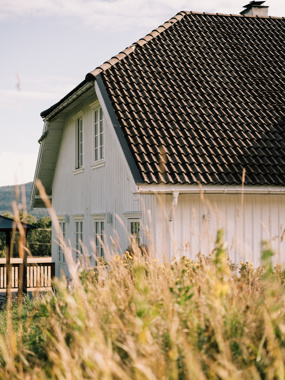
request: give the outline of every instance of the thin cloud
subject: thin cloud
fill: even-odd
[[[247,2],[246,0],[233,1],[221,0],[205,0],[201,2],[185,0],[105,0],[25,0],[0,0],[0,21],[9,18],[35,16],[39,17],[52,16],[64,18],[73,17],[81,19],[81,21],[95,29],[106,30],[126,30],[134,28],[138,29],[153,28],[181,10],[186,10],[227,13],[239,13]],[[265,4],[269,6],[269,15],[281,15],[285,13],[285,6],[283,1],[279,0],[268,0]],[[165,14],[165,20],[161,19]]]
[[[0,170],[1,174],[0,179],[0,186],[4,186],[14,184],[20,184],[28,182],[32,180],[34,174],[36,163],[37,158],[37,154],[24,153],[12,152],[2,152],[0,155]]]
[[[25,101],[41,101],[43,100],[54,101],[58,100],[61,96],[69,91],[73,87],[68,87],[68,91],[63,88],[56,92],[56,91],[51,92],[35,91],[28,90],[24,91],[18,91],[17,89],[13,90],[0,90],[0,101],[2,105],[2,109],[9,107],[12,107],[16,104],[14,103],[22,100]]]
[[[74,87],[74,78],[60,78],[51,76],[43,79],[36,79],[32,78],[28,79],[25,78],[20,80],[20,89],[15,76],[15,89],[8,88],[0,89],[0,100],[2,112],[5,109],[14,109],[15,104],[27,103],[28,105],[31,101],[36,102],[41,102],[44,100],[48,101],[45,103],[51,103],[57,101]],[[10,77],[9,85],[13,81]]]

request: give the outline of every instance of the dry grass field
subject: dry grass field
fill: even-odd
[[[194,261],[185,258],[169,263],[161,263],[147,255],[142,256],[138,247],[134,246],[132,255],[127,252],[125,256],[114,256],[108,264],[102,263],[92,270],[78,271],[75,265],[71,270],[72,287],[63,280],[56,283],[56,292],[32,300],[26,299],[20,309],[15,302],[10,310],[2,311],[0,317],[0,377],[20,379],[123,379],[284,379],[285,341],[285,300],[284,273],[279,266],[273,268],[271,264],[272,252],[265,243],[262,249],[262,266],[256,269],[248,262],[234,266],[228,260],[222,229],[218,232],[215,249],[206,257],[200,256]]]
[[[65,279],[57,280],[54,285],[55,291],[29,298],[24,298],[22,303],[8,302],[6,309],[0,311],[0,379],[110,379],[121,380],[244,379],[285,379],[285,270],[279,265],[273,267],[272,260],[274,253],[267,242],[263,242],[261,249],[261,266],[256,268],[249,262],[232,265],[227,254],[227,244],[224,240],[224,230],[218,230],[214,249],[206,256],[198,255],[194,261],[184,257],[167,262],[158,262],[153,252],[142,252],[134,242],[130,252],[120,255],[113,255],[108,262],[98,260],[98,266],[81,270],[72,258],[72,249],[63,241],[56,214],[50,209],[52,219],[58,234],[69,267],[71,282]]]

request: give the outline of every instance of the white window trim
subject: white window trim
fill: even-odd
[[[101,161],[98,161],[90,166],[92,167],[91,168],[92,170],[100,167],[104,167],[105,165],[105,161],[103,160],[99,160]],[[93,153],[94,155],[94,152]]]
[[[57,247],[58,257],[58,262],[62,265],[66,265],[66,262],[63,250],[59,243],[59,242],[57,237],[57,241],[58,249]],[[62,228],[61,223],[65,223],[65,229],[64,233],[62,230],[63,237],[65,241],[66,237],[66,225],[65,216],[57,216],[58,222],[60,226],[61,230]],[[62,256],[62,260],[60,260],[60,252]]]
[[[75,169],[72,173],[75,175],[79,174],[84,172],[84,168],[78,168],[80,169]]]
[[[131,212],[127,212],[123,213],[124,217],[127,219],[141,219],[142,215],[142,212],[140,211],[135,211],[137,212],[129,211]]]
[[[103,222],[104,224],[104,234],[105,236],[106,220],[106,213],[98,213],[96,214],[92,214],[91,216],[93,220],[93,227],[95,242],[95,246],[97,249],[96,242],[96,238],[95,223],[98,222]],[[98,258],[103,257],[104,259],[104,253],[103,251],[103,256],[97,256]],[[105,241],[103,241],[103,245],[105,245]],[[100,244],[100,250],[101,248],[101,242]],[[98,254],[97,251],[96,254]]]
[[[84,218],[84,214],[76,214],[72,215],[72,217],[73,219],[78,221],[79,220],[85,219]]]
[[[139,211],[135,212],[127,212],[123,213],[124,216],[127,220],[127,230],[129,234],[129,240],[130,242],[131,234],[131,223],[134,222],[139,222],[140,224],[140,237],[139,235],[140,241],[140,245],[144,244],[143,243],[142,225],[141,216],[142,218],[142,213]]]
[[[79,112],[72,116],[72,118],[74,122],[74,128],[75,132],[74,137],[75,137],[74,141],[75,145],[75,169],[72,173],[76,175],[82,173],[84,170],[84,116],[83,118],[84,115],[82,111],[79,111]],[[78,147],[78,143],[76,135],[77,130],[78,126],[77,124],[79,119],[82,119],[82,155],[83,153],[82,160],[82,166],[76,168],[78,159],[78,151],[77,153]]]
[[[99,100],[97,98],[96,101],[92,102],[89,106],[90,108],[94,110],[100,106]]]
[[[84,254],[84,248],[83,250],[84,242],[83,240],[84,236],[84,214],[75,214],[77,215],[72,215],[72,216],[74,220],[74,228],[75,246],[74,245],[75,252],[75,256],[77,261],[80,257],[80,254],[77,252],[80,251],[83,256]],[[77,250],[76,243],[76,235],[77,237],[76,224],[77,222],[81,222],[83,223],[82,226],[82,246],[79,242],[80,246],[80,249]],[[82,253],[81,251],[82,248]]]
[[[102,109],[102,113],[103,111],[103,110],[100,104],[98,98],[97,100],[89,105],[92,110],[92,163],[91,168],[94,169],[105,166],[105,131],[104,116],[104,112],[103,115],[103,137],[104,141],[103,146],[103,153],[104,157],[103,159],[99,159],[95,161],[95,113],[96,110]]]
[[[94,213],[92,214],[91,215],[92,219],[95,221],[102,220],[103,218],[105,222],[106,217],[106,213]]]
[[[75,122],[78,118],[82,118],[83,116],[83,111],[80,111],[78,112],[72,116],[72,118]]]
[[[142,238],[142,228],[141,220],[138,218],[132,218],[128,219],[128,231],[130,235],[130,239],[134,238],[137,242],[137,243],[140,247],[143,243]],[[139,233],[138,238],[139,236],[139,242],[138,242],[136,237],[132,234],[131,229],[131,224],[134,223],[139,223]]]

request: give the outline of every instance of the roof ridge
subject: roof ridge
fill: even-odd
[[[206,15],[219,16],[237,17],[251,18],[255,18],[278,19],[283,19],[285,18],[284,16],[280,17],[276,16],[269,16],[251,15],[231,14],[217,13],[205,12],[189,11],[188,14]]]
[[[153,30],[142,38],[114,56],[113,57],[91,71],[86,75],[86,79],[89,80],[93,77],[96,78],[97,75],[113,66],[127,56],[135,51],[136,45],[142,46],[156,37],[175,23],[181,20],[185,16],[191,14],[203,15],[220,16],[234,17],[253,18],[263,18],[280,19],[284,19],[284,17],[272,16],[262,16],[254,15],[256,16],[248,15],[235,14],[213,13],[207,12],[185,11],[179,11],[176,15]]]
[[[127,56],[135,51],[136,45],[142,46],[157,36],[170,27],[176,22],[180,20],[186,15],[191,13],[188,11],[180,11],[173,17],[165,22],[161,25],[156,28],[142,38],[114,56],[110,59],[106,61],[101,65],[97,67],[86,75],[86,79],[90,79],[90,76],[93,76],[94,78],[102,72],[105,71],[123,59]]]

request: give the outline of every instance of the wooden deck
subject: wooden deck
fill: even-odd
[[[52,281],[55,275],[55,263],[53,263],[51,258],[27,258],[27,291],[47,291],[52,290]],[[19,287],[19,280],[21,268],[23,265],[23,260],[14,258],[15,259],[11,259],[11,267],[12,271],[11,276],[11,291],[14,292],[18,291]],[[7,276],[6,259],[0,259],[0,293],[6,292],[7,282]]]

